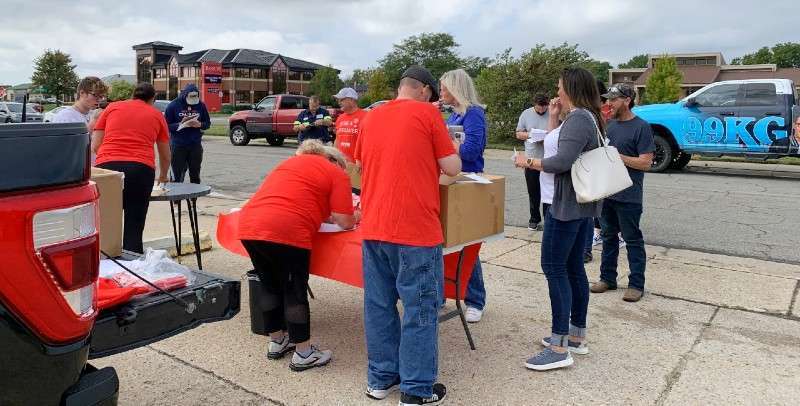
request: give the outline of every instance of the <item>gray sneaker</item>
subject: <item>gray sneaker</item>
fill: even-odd
[[[298,351],[294,352],[290,365],[290,369],[296,372],[302,371],[316,367],[321,367],[328,364],[331,360],[332,356],[332,351],[328,350],[320,350],[312,345],[311,348],[311,353],[306,357],[301,356]]]
[[[568,350],[574,354],[583,355],[587,355],[589,352],[588,347],[585,341],[581,342],[576,342],[569,340],[568,343]],[[549,336],[542,338],[541,343],[544,347],[549,347],[551,338],[552,337]]]
[[[382,400],[386,398],[390,394],[398,390],[399,388],[400,382],[396,381],[389,386],[383,389],[379,389],[373,388],[368,386],[365,393],[367,397],[377,400]]]
[[[572,365],[574,361],[569,351],[563,353],[558,353],[547,347],[538,354],[528,359],[525,364],[526,368],[539,371],[542,371],[567,367]]]
[[[295,343],[290,343],[288,335],[285,335],[281,342],[277,342],[270,340],[268,347],[268,351],[267,355],[268,359],[275,360],[283,358],[288,352],[294,351],[295,347]]]

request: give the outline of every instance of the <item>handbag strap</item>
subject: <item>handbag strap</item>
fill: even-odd
[[[606,147],[605,136],[604,138],[599,128],[599,126],[593,113],[585,109],[581,109],[589,115],[595,127],[598,143],[598,147]]]

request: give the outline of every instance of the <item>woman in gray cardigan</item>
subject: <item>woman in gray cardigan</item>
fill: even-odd
[[[515,161],[517,166],[529,168],[555,174],[555,187],[552,205],[545,215],[545,223],[541,250],[541,266],[547,278],[552,312],[552,327],[551,336],[541,339],[545,349],[527,360],[526,367],[535,370],[547,370],[565,367],[574,363],[570,353],[583,354],[589,353],[585,342],[586,330],[586,319],[589,297],[589,286],[583,262],[585,238],[589,225],[587,218],[600,216],[602,202],[578,203],[571,179],[571,167],[580,154],[598,147],[597,131],[605,132],[600,113],[601,102],[595,79],[591,73],[581,68],[567,68],[562,73],[557,87],[562,108],[569,112],[561,127],[557,154],[544,160],[530,159],[518,155]]]

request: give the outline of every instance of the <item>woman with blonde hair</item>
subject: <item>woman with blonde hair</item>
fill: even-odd
[[[326,365],[331,359],[331,351],[318,349],[310,343],[310,314],[307,294],[312,240],[324,219],[330,219],[344,229],[352,228],[361,215],[353,210],[350,181],[345,171],[345,157],[335,148],[325,146],[317,140],[307,140],[300,145],[295,156],[284,161],[273,170],[241,211],[238,235],[249,255],[263,286],[265,296],[261,302],[266,321],[266,329],[270,336],[267,353],[268,359],[279,359],[294,350],[290,366],[292,370],[301,371]]]
[[[484,167],[483,153],[487,142],[487,132],[485,114],[485,106],[479,100],[472,78],[462,69],[447,71],[440,79],[441,102],[452,106],[454,111],[447,120],[448,125],[463,126],[464,138],[457,147],[462,163],[462,171],[467,172],[483,173]],[[486,296],[480,259],[477,257],[468,285],[465,301],[467,307],[465,319],[471,323],[477,323],[482,319]]]

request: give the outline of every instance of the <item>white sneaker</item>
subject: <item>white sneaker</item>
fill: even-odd
[[[302,371],[316,367],[321,367],[328,364],[331,360],[332,356],[332,351],[328,350],[320,350],[312,345],[311,348],[311,353],[306,357],[301,356],[298,351],[294,352],[290,365],[290,369],[297,372]]]
[[[285,334],[281,342],[277,342],[270,340],[268,347],[268,353],[267,355],[268,359],[276,360],[284,357],[288,353],[295,350],[295,344],[289,342],[289,336]]]
[[[626,246],[626,243],[624,239],[623,239],[621,235],[618,236],[619,244],[619,248],[621,248]]]
[[[483,312],[484,311],[479,309],[468,306],[467,307],[465,314],[466,321],[469,323],[476,323],[480,321],[482,317]]]
[[[594,234],[593,238],[592,239],[592,246],[596,246],[601,245],[603,241],[601,236],[598,234]]]
[[[367,397],[377,400],[382,400],[386,398],[390,394],[398,390],[399,388],[399,382],[396,382],[384,389],[375,389],[368,386],[365,393]]]

